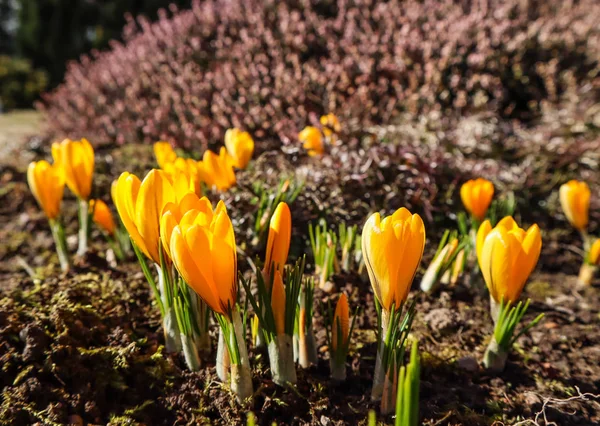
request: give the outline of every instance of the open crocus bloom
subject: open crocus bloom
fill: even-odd
[[[303,143],[303,147],[307,150],[309,155],[312,156],[322,155],[324,152],[324,147],[322,135],[319,129],[315,127],[311,126],[307,126],[300,132],[298,136],[299,140]]]
[[[126,172],[122,173],[114,187],[113,196],[119,214],[124,225],[133,241],[142,252],[156,263],[160,264],[159,248],[160,240],[160,218],[164,207],[167,203],[175,201],[173,188],[166,174],[160,170],[153,169],[146,176],[142,182],[133,174]]]
[[[394,305],[395,309],[399,309],[407,298],[411,285],[422,257],[425,241],[425,230],[423,222],[420,216],[416,214],[412,215],[406,208],[401,208],[381,221],[379,213],[372,214],[364,225],[362,236],[362,250],[372,287],[377,298],[383,309],[390,311]]]
[[[177,200],[181,200],[187,193],[192,192],[199,194],[201,194],[200,183],[198,172],[198,163],[193,159],[178,157],[173,161],[166,164],[163,168],[171,183]]]
[[[227,130],[225,137],[225,145],[228,152],[232,159],[233,165],[239,169],[245,169],[251,158],[254,150],[254,141],[248,132],[244,132],[236,128]]]
[[[158,164],[161,169],[164,169],[166,165],[172,163],[177,159],[177,155],[169,142],[159,141],[154,144],[153,147],[154,153]]]
[[[104,201],[98,199],[96,200],[90,200],[90,209],[93,213],[93,221],[102,229],[109,235],[114,235],[116,229],[116,225],[114,221],[113,216],[110,210]]]
[[[52,154],[55,164],[63,170],[66,183],[70,190],[79,198],[84,200],[88,200],[91,192],[94,167],[94,152],[90,143],[85,138],[78,141],[74,141],[66,139],[59,143],[52,143]]]
[[[588,222],[588,213],[591,193],[587,183],[580,181],[572,180],[560,186],[559,194],[561,206],[569,222],[577,229],[581,231],[586,229]]]
[[[172,259],[170,245],[173,229],[178,226],[185,216],[183,224],[188,224],[194,222],[200,216],[201,223],[206,224],[210,224],[214,214],[225,209],[225,205],[221,202],[217,205],[217,209],[213,212],[212,206],[208,198],[204,197],[200,198],[194,192],[189,192],[179,200],[175,202],[167,203],[163,209],[160,222],[160,229],[161,241],[166,255]]]
[[[235,238],[232,224],[224,205],[221,201],[212,216],[193,210],[188,211],[182,218],[179,224],[173,228],[170,244],[170,249],[173,262],[182,277],[207,304],[213,311],[231,318],[232,310],[237,300],[237,259]]]
[[[64,175],[62,171],[58,166],[49,164],[46,160],[35,162],[31,162],[28,167],[27,176],[28,183],[31,190],[38,203],[50,220],[54,220],[59,216],[64,190]]]
[[[503,218],[492,230],[490,222],[486,221],[479,227],[476,246],[478,260],[483,276],[492,298],[498,303],[502,301],[514,303],[518,300],[526,281],[536,265],[540,254],[542,243],[539,227],[535,224],[526,231],[520,228],[511,216]]]
[[[478,220],[481,221],[484,219],[494,194],[494,188],[493,183],[485,179],[479,178],[474,180],[470,180],[463,184],[460,191],[462,201],[467,211]]]
[[[289,207],[285,202],[280,202],[276,208],[270,221],[265,260],[264,270],[266,274],[270,274],[273,267],[276,270],[282,270],[287,260],[289,250],[291,235],[291,215]]]
[[[205,151],[202,161],[198,162],[198,175],[201,181],[205,182],[210,188],[215,188],[219,191],[225,191],[231,187],[236,183],[235,173],[234,175],[232,160],[224,146],[221,149],[219,155],[209,150]]]

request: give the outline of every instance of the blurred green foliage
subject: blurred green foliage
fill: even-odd
[[[16,108],[21,108],[30,107],[34,101],[47,86],[48,82],[48,75],[42,70],[33,68],[30,60],[20,59],[4,55],[0,55],[0,111]]]

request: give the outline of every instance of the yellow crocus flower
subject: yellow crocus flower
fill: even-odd
[[[153,146],[154,153],[158,164],[161,169],[164,169],[166,165],[172,163],[177,159],[177,155],[169,142],[161,141],[157,141]]]
[[[142,252],[156,263],[160,264],[159,250],[160,238],[160,220],[163,209],[167,203],[175,201],[173,188],[166,174],[162,170],[153,169],[146,176],[142,182],[133,174],[126,172],[122,173],[115,186],[114,193],[114,198],[117,209],[123,223],[133,241]]]
[[[476,248],[478,261],[486,284],[494,301],[498,303],[502,301],[513,303],[517,301],[529,276],[535,267],[541,251],[542,241],[539,227],[535,223],[526,231],[518,226],[512,217],[508,216],[503,219],[492,229],[490,222],[486,221],[480,226],[477,236]]]
[[[50,220],[54,220],[60,215],[61,204],[64,192],[64,175],[61,169],[57,165],[52,165],[46,161],[42,160],[37,162],[31,162],[28,167],[27,176],[28,183],[31,190],[38,203],[46,215]]]
[[[588,223],[588,213],[591,193],[588,185],[584,182],[575,180],[571,180],[560,187],[559,194],[560,202],[563,210],[567,218],[572,225],[573,226],[580,231],[584,231],[587,227]]]
[[[372,214],[364,225],[362,236],[362,250],[373,290],[382,308],[389,312],[394,305],[396,310],[400,308],[407,298],[411,285],[422,257],[425,243],[425,229],[421,217],[417,214],[412,215],[406,208],[401,208],[381,221],[379,213]]]
[[[228,152],[231,157],[234,166],[239,169],[245,169],[251,158],[254,150],[254,141],[248,132],[244,132],[236,128],[227,130],[225,137],[225,145]]]
[[[233,308],[237,301],[237,259],[235,237],[232,223],[221,201],[217,207],[210,223],[206,221],[207,217],[200,213],[196,214],[191,209],[182,218],[180,224],[174,227],[171,238],[170,247],[173,263],[182,277],[207,304],[215,312],[226,316],[231,319]],[[192,220],[185,220],[187,215],[196,215]]]
[[[461,188],[460,193],[463,204],[468,212],[479,221],[483,221],[492,200],[494,193],[494,188],[493,183],[485,179],[479,178],[474,180],[470,180],[464,183]]]
[[[324,154],[324,146],[322,134],[318,128],[311,126],[307,126],[300,132],[298,136],[299,140],[303,143],[303,147],[307,150],[310,156],[316,156]]]
[[[65,176],[66,183],[70,190],[79,198],[83,200],[88,200],[91,193],[94,168],[94,151],[90,143],[85,138],[78,141],[74,141],[66,139],[59,143],[52,143],[52,154],[55,164],[62,169]]]
[[[282,270],[287,260],[290,245],[291,235],[291,213],[288,205],[284,202],[280,202],[276,208],[270,221],[265,259],[264,270],[265,275],[270,275],[272,269],[278,270]]]

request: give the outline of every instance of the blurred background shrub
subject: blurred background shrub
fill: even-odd
[[[39,96],[41,92],[45,90],[47,86],[48,80],[47,74],[42,70],[33,68],[30,61],[9,56],[4,55],[0,55],[0,112],[14,108],[23,108],[30,107]]]
[[[220,142],[227,127],[237,126],[250,131],[258,140],[257,150],[266,150],[264,143],[295,141],[297,131],[319,114],[332,111],[341,116],[341,121],[358,129],[373,124],[396,122],[403,113],[415,117],[437,111],[446,117],[488,112],[504,119],[535,120],[545,104],[555,104],[584,95],[598,98],[600,5],[596,0],[565,1],[560,0],[534,1],[515,0],[461,1],[425,0],[420,2],[361,0],[208,0],[194,3],[191,10],[161,13],[155,24],[144,18],[128,21],[123,34],[124,43],[112,43],[109,52],[93,52],[79,63],[70,63],[63,85],[46,97],[39,107],[53,117],[50,130],[55,135],[84,134],[97,143],[170,140],[181,146],[202,148]]]

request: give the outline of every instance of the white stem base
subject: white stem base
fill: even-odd
[[[268,350],[272,378],[275,383],[280,386],[285,386],[289,384],[295,384],[297,381],[295,366],[293,359],[293,344],[292,337],[286,334],[276,336],[274,340],[269,343]]]

